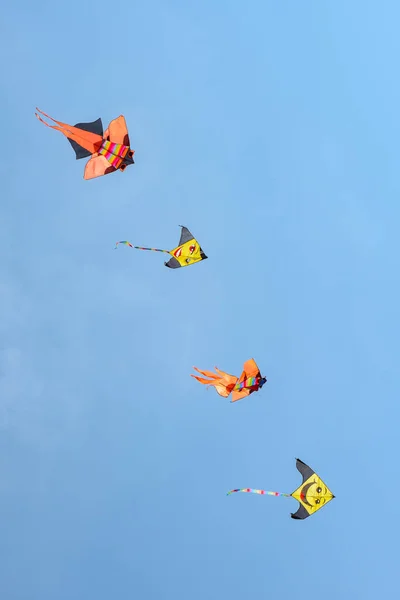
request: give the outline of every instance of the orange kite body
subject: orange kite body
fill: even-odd
[[[130,142],[124,115],[112,120],[104,134],[101,118],[89,123],[79,123],[73,126],[57,121],[42,111],[35,109],[39,112],[34,114],[46,126],[61,132],[69,141],[75,152],[77,159],[90,157],[84,169],[84,179],[88,180],[120,170],[124,171],[128,165],[134,164],[133,156],[135,151],[130,148]],[[50,126],[38,113],[57,124]]]
[[[192,367],[199,373],[205,377],[201,377],[191,374],[191,376],[204,385],[210,385],[214,387],[219,395],[226,398],[232,393],[231,403],[237,401],[259,390],[267,381],[265,377],[262,377],[259,369],[254,359],[250,359],[243,364],[243,372],[239,378],[224,372],[215,367],[215,373],[198,369],[197,367]]]

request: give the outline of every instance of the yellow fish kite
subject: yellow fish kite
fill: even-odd
[[[181,235],[178,247],[177,247],[172,250],[166,250],[155,248],[135,246],[127,241],[120,241],[116,243],[116,249],[119,244],[123,244],[135,249],[159,252],[170,254],[172,256],[170,260],[164,263],[166,267],[174,269],[191,265],[206,259],[208,258],[197,241],[185,226],[179,226],[182,228]]]
[[[245,492],[263,495],[292,497],[296,499],[300,505],[296,513],[291,513],[291,518],[299,520],[303,520],[316,512],[331,501],[335,497],[319,476],[307,465],[299,459],[296,459],[296,466],[303,478],[303,482],[292,494],[288,494],[248,488],[236,489],[231,490],[227,495],[236,492]]]

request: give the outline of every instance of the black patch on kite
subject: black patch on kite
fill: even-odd
[[[81,146],[76,142],[75,141],[68,138],[68,140],[70,143],[75,152],[77,160],[85,158],[92,156],[92,153]]]
[[[169,261],[164,263],[166,267],[174,269],[179,268],[181,268],[181,266],[178,260],[174,257],[172,257]]]
[[[103,127],[101,117],[95,121],[88,123],[79,123],[74,126],[79,129],[98,135],[102,137],[103,135]],[[92,153],[81,146],[75,141],[67,138],[75,152],[77,160],[91,156],[92,156]]]
[[[300,505],[299,508],[296,513],[291,513],[291,518],[298,520],[302,520],[310,516],[309,514],[304,507],[305,506]]]
[[[311,476],[315,474],[315,472],[307,465],[304,462],[297,458],[296,461],[296,466],[303,478],[303,483],[308,480]]]
[[[195,239],[192,233],[185,226],[181,226],[182,228],[181,235],[179,243],[179,247],[180,246],[192,239]],[[205,254],[201,247],[199,248],[200,250],[201,258],[204,260],[208,258]]]
[[[182,228],[180,240],[178,246],[180,246],[192,239],[194,239],[194,237],[191,233],[185,226],[181,226]]]
[[[100,136],[103,137],[103,127],[101,118],[100,118],[95,121],[88,123],[79,123],[73,126],[75,127],[83,130]]]

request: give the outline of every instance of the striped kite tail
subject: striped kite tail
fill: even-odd
[[[117,249],[117,246],[120,244],[128,245],[128,246],[133,248],[132,244],[130,242],[126,241],[118,241],[120,242],[116,242],[116,245],[114,249]]]
[[[261,495],[282,496],[287,497],[291,497],[291,494],[282,493],[278,492],[262,490],[258,489],[246,488],[237,488],[239,489],[234,489],[229,491],[226,495],[229,495],[236,492],[242,492],[253,493]]]
[[[131,242],[125,241],[120,241],[116,243],[115,249],[117,248],[118,244],[122,244],[127,245],[132,248],[149,251],[161,252],[170,254],[170,252],[171,251],[162,249],[145,247],[135,246],[130,243]]]

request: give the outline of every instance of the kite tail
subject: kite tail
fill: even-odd
[[[101,136],[67,124],[57,121],[42,111],[36,108],[37,111],[58,125],[50,125],[36,113],[35,114],[39,121],[48,127],[61,132],[67,138],[74,141],[93,154],[97,151],[103,139]]]
[[[291,494],[282,493],[278,492],[261,490],[259,489],[243,488],[235,489],[231,490],[226,494],[229,495],[235,492],[244,492],[253,493],[261,495],[282,496],[287,497],[291,497]]]
[[[194,366],[193,369],[195,370],[206,377],[210,377],[213,381],[214,380],[220,379],[220,376],[210,371],[202,370],[201,370]],[[197,377],[199,376],[194,375],[190,375],[193,377],[200,380],[202,379]],[[212,383],[205,380],[202,380],[207,382],[208,383]]]
[[[197,380],[199,382],[206,385],[213,385],[215,384],[215,380],[210,380],[203,378],[200,377],[196,375],[190,374],[190,376]]]
[[[69,125],[62,122],[56,120],[51,117],[36,107],[36,110],[45,117],[52,121],[61,127],[66,128],[70,127]],[[51,125],[47,123],[36,113],[35,112],[35,116],[44,124],[49,127],[53,128],[54,126]]]
[[[119,241],[118,243],[117,241],[114,249],[117,249],[118,244],[122,244],[127,245],[132,248],[133,248],[133,246],[130,242],[126,241]]]
[[[130,246],[129,247],[141,250],[153,251],[157,252],[161,252],[170,254],[170,251],[162,249],[154,248],[143,247],[137,246],[132,245],[130,242],[126,241],[120,241],[116,243],[115,249],[117,248],[118,244],[122,244]]]

